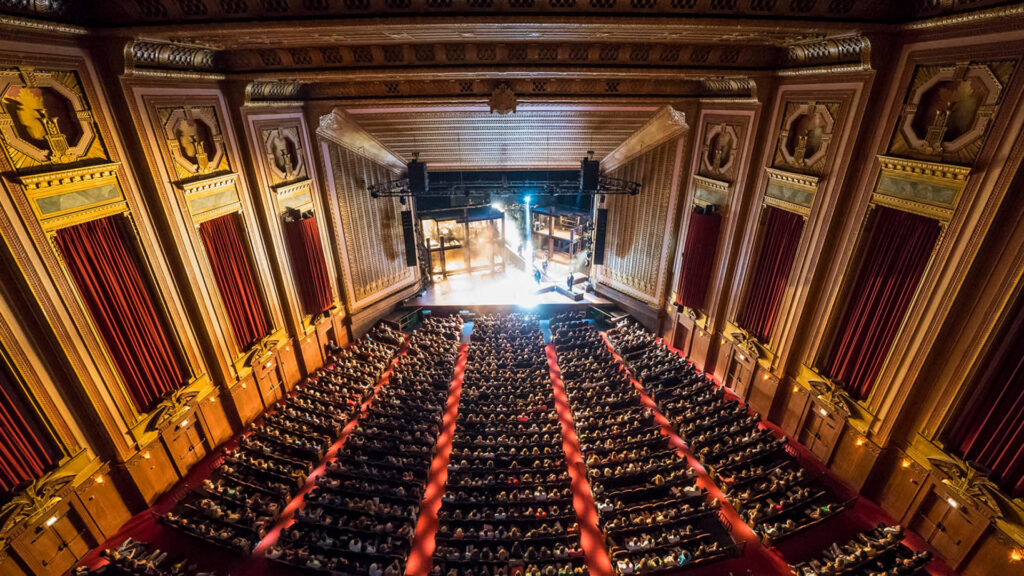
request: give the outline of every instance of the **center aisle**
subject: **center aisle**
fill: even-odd
[[[548,343],[545,348],[555,396],[555,406],[562,429],[563,447],[567,461],[573,495],[573,506],[578,517],[581,535],[581,544],[590,576],[612,576],[613,570],[604,541],[603,536],[597,524],[597,513],[590,486],[585,473],[583,459],[572,416],[557,360],[554,344]]]
[[[439,523],[438,515],[448,476],[448,468],[462,390],[462,385],[468,354],[468,344],[462,343],[460,347],[444,415],[441,434],[438,438],[436,451],[431,464],[426,488],[416,528],[415,536],[406,569],[407,576],[427,576],[432,568],[432,557],[436,547],[435,539]]]

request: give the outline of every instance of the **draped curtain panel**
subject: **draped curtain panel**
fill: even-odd
[[[682,268],[676,303],[697,310],[703,309],[710,279],[721,223],[721,216],[716,213],[706,214],[698,209],[691,213],[682,259]]]
[[[330,307],[333,301],[333,295],[324,257],[324,253],[315,216],[304,219],[286,222],[284,226],[286,239],[290,250],[293,270],[304,312],[311,315],[319,314]]]
[[[873,209],[873,223],[863,246],[863,260],[856,274],[847,305],[823,367],[825,374],[841,385],[855,398],[864,399],[868,396],[910,304],[940,233],[940,222],[929,218],[883,207]]]
[[[256,341],[270,332],[270,326],[267,320],[256,280],[256,275],[247,253],[239,225],[233,213],[204,222],[200,226],[200,232],[221,298],[239,350],[246,350]]]
[[[968,389],[975,391],[964,405],[957,410],[956,418],[943,436],[946,446],[959,456],[990,472],[989,477],[1013,498],[1024,497],[1024,305],[1018,303],[1014,316],[1000,341],[986,357],[980,371]]]
[[[56,243],[82,299],[137,410],[144,413],[153,407],[161,398],[180,387],[188,378],[189,373],[185,368],[176,345],[171,338],[148,283],[143,278],[133,241],[116,217],[108,217],[57,230]]]
[[[767,344],[775,324],[776,316],[782,300],[802,233],[804,221],[800,215],[769,206],[765,208],[763,224],[764,228],[761,247],[751,278],[749,290],[738,318],[739,324],[762,342]]]
[[[9,371],[6,362],[0,356],[0,504],[6,501],[6,496],[15,489],[39,478],[54,467],[59,462],[61,455],[51,435],[38,422],[27,403],[23,401],[13,373]]]

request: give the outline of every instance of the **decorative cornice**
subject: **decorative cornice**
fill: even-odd
[[[226,78],[224,74],[209,72],[198,72],[182,70],[171,70],[149,69],[136,68],[126,71],[126,75],[160,79],[168,79],[220,81]]]
[[[835,75],[851,73],[862,72],[872,69],[871,65],[866,63],[859,63],[857,64],[845,64],[806,68],[796,68],[779,70],[774,73],[780,77],[794,77],[820,75]]]
[[[320,137],[364,157],[368,158],[395,172],[402,172],[406,170],[406,160],[388,148],[366,131],[348,114],[339,108],[334,108],[332,112],[321,117],[319,127],[316,132]]]
[[[639,155],[689,130],[685,114],[668,105],[661,107],[644,125],[631,135],[621,144],[601,160],[603,171],[611,171]]]
[[[969,167],[960,166],[879,155],[878,159],[883,170],[905,173],[908,175],[929,178],[933,178],[948,181],[965,183],[971,171]]]
[[[779,181],[791,185],[807,189],[812,192],[817,190],[819,179],[817,176],[796,173],[769,167],[765,167],[765,171],[770,179]]]
[[[1024,16],[1024,5],[1020,4],[1004,6],[963,13],[938,17],[909,23],[903,27],[907,30],[928,30],[968,24],[984,23],[990,21],[999,21],[1010,18]]]
[[[117,176],[119,163],[106,163],[71,169],[32,175],[22,175],[18,179],[26,191],[36,191],[63,185],[115,177]]]
[[[295,80],[265,81],[258,80],[249,83],[246,88],[246,98],[247,102],[267,101],[298,100],[303,100],[306,95],[305,82]]]
[[[89,33],[88,29],[83,27],[60,23],[6,15],[0,15],[0,27],[19,28],[27,31],[40,32],[45,32],[59,34],[81,36],[85,35]]]
[[[190,181],[176,183],[176,185],[188,195],[194,194],[210,190],[227,186],[233,186],[238,178],[238,173],[231,173],[221,174]]]
[[[863,66],[870,64],[871,47],[870,42],[867,38],[861,35],[851,35],[796,43],[788,46],[784,62],[785,66],[815,66],[829,64],[839,64],[858,63]]]
[[[14,496],[10,501],[0,507],[0,548],[5,540],[16,538],[24,529],[23,521],[33,518],[63,499],[71,488],[76,475],[62,473],[58,470],[44,476],[31,484],[23,491]]]
[[[940,481],[947,489],[963,501],[982,505],[993,513],[996,518],[1004,515],[999,502],[1006,499],[998,487],[985,475],[964,461],[947,453],[944,457],[929,457],[928,462],[945,477]]]
[[[127,44],[124,49],[126,66],[130,68],[143,67],[181,69],[192,71],[213,71],[215,67],[216,51],[206,48],[166,42],[157,42],[145,40],[135,40]]]

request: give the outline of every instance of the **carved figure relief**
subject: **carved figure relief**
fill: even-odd
[[[29,67],[0,69],[0,139],[11,165],[17,170],[46,165],[66,164],[84,159],[108,159],[107,154],[97,133],[92,113],[84,96],[78,76],[72,71],[37,70]]]
[[[496,87],[489,100],[490,113],[496,113],[503,115],[510,113],[515,113],[517,109],[518,100],[513,90],[508,84],[503,82]]]
[[[283,127],[263,130],[262,135],[269,168],[274,184],[300,179],[306,177],[306,170],[303,150],[300,145],[297,127]]]
[[[778,138],[774,166],[780,168],[806,174],[821,175],[824,168],[825,157],[835,124],[835,120],[839,107],[839,103],[826,103],[808,102],[804,103],[790,102],[786,107]]]
[[[890,144],[889,153],[919,159],[967,165],[972,164],[980,152],[991,121],[995,115],[1003,91],[1016,65],[1012,60],[986,63],[963,62],[944,66],[918,66],[913,77],[896,131]]]
[[[162,108],[158,110],[164,135],[168,146],[168,151],[179,179],[183,179],[229,169],[226,157],[223,136],[220,129],[214,106],[184,107]]]
[[[740,139],[735,127],[722,120],[722,122],[705,124],[703,144],[699,174],[705,176],[731,182],[734,176],[734,159],[739,156],[738,146]]]

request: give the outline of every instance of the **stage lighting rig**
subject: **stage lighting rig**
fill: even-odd
[[[408,176],[394,180],[366,186],[372,198],[391,197],[447,197],[468,196],[472,194],[487,195],[514,195],[528,193],[536,197],[546,196],[609,195],[638,195],[642,188],[642,183],[600,175],[598,161],[588,157],[582,160],[579,180],[550,180],[535,178],[510,178],[505,175],[489,180],[474,180],[470,182],[436,182],[430,185],[426,164],[418,160],[416,153],[413,161],[408,164]],[[544,173],[538,169],[537,175]]]

